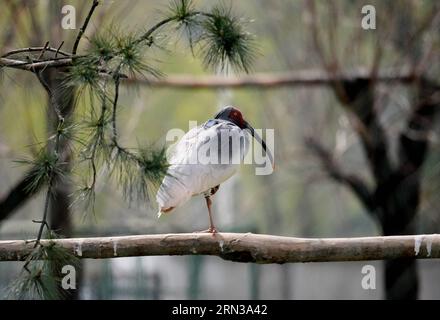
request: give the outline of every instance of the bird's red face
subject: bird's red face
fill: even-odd
[[[245,121],[241,112],[241,111],[233,107],[232,107],[230,112],[229,115],[230,121],[236,124],[242,129],[246,128]]]
[[[229,121],[235,124],[241,128],[242,129],[246,128],[246,122],[243,117],[241,111],[234,107],[230,106],[221,110],[215,117],[217,119],[221,119]]]
[[[215,115],[215,119],[221,119],[229,121],[233,123],[242,129],[247,129],[250,133],[261,145],[264,151],[267,153],[274,168],[274,158],[269,149],[267,149],[265,141],[261,138],[252,126],[246,121],[244,119],[241,111],[234,107],[230,106],[224,108]]]

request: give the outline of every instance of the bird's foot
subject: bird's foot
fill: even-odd
[[[217,232],[218,234],[218,232],[215,227],[211,227],[208,229],[208,233],[210,233],[214,236]]]

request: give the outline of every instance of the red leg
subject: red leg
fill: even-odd
[[[209,196],[205,197],[205,198],[208,209],[209,218],[210,226],[208,230],[208,232],[213,234],[213,235],[218,232],[217,231],[214,225],[212,217],[212,213],[211,208],[212,202]]]

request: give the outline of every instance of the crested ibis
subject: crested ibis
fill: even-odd
[[[227,106],[217,113],[214,117],[203,124],[188,131],[174,146],[168,156],[168,160],[170,165],[157,193],[156,198],[159,208],[158,217],[169,212],[188,201],[192,196],[203,195],[207,204],[210,225],[208,230],[204,231],[215,234],[217,231],[214,225],[211,208],[212,204],[211,197],[218,191],[220,184],[235,174],[249,149],[249,134],[259,142],[268,156],[272,166],[274,161],[272,154],[265,142],[244,118],[240,110],[231,106]],[[206,156],[210,160],[202,159],[201,155]]]

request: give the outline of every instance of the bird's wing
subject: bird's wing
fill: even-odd
[[[202,129],[202,126],[198,126],[193,128],[186,133],[179,141],[168,148],[167,153],[168,157],[168,161],[170,165],[177,164],[183,164],[187,162],[190,155],[194,147],[196,148],[198,138]]]
[[[169,167],[156,196],[156,200],[160,208],[171,208],[181,205],[190,199],[193,194],[191,190],[191,184],[189,180],[192,175],[193,168],[186,164],[191,153],[192,149],[196,148],[197,137],[201,129],[201,125],[190,130],[177,142],[168,148],[167,153],[167,158],[169,165]]]

